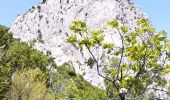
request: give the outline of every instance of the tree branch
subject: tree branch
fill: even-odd
[[[123,61],[124,48],[124,39],[119,29],[117,28],[118,31],[121,38],[122,47],[121,52],[121,56],[120,61],[118,65],[118,70],[117,79],[119,79],[119,74],[121,71],[121,75],[120,80],[122,80],[123,76],[123,72],[121,67],[122,59]]]
[[[87,45],[85,45],[88,51],[92,57],[96,64],[97,68],[98,75],[107,80],[113,83],[113,84],[118,91],[119,89],[117,85],[116,86],[115,80],[110,80],[110,79],[106,77],[101,74],[100,74],[98,61],[97,61],[95,57],[91,51],[90,48],[89,49]]]

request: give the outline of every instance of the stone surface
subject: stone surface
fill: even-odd
[[[103,28],[106,22],[111,20],[111,19],[115,18],[122,23],[128,25],[132,30],[135,24],[136,20],[142,17],[147,17],[131,0],[40,0],[39,4],[31,8],[23,14],[19,15],[14,22],[10,30],[10,31],[14,36],[16,38],[20,38],[21,41],[28,42],[34,40],[34,39],[38,40],[42,40],[44,42],[37,41],[34,47],[39,50],[45,53],[50,51],[55,60],[58,65],[61,65],[65,63],[70,63],[75,69],[77,73],[82,74],[87,81],[91,82],[92,85],[103,87],[103,79],[97,75],[95,64],[92,69],[84,63],[90,58],[89,54],[85,48],[82,52],[66,42],[66,38],[68,34],[73,34],[69,29],[70,23],[74,20],[82,20],[86,21],[89,29],[92,30]],[[120,43],[119,36],[115,35],[110,35],[110,30],[106,28],[105,35],[109,42],[111,40],[115,41],[117,45],[121,45]],[[99,50],[94,48],[93,51],[96,57],[100,57],[103,51],[100,48]],[[111,32],[116,32],[115,30]]]

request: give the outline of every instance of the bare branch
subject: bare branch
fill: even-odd
[[[119,74],[121,71],[121,76],[120,80],[122,80],[123,76],[123,72],[121,67],[122,59],[123,61],[124,49],[124,38],[119,29],[117,28],[118,31],[121,38],[122,46],[121,52],[121,56],[120,61],[118,65],[118,70],[117,79],[119,79]]]
[[[85,45],[88,51],[92,57],[96,64],[97,68],[98,75],[107,80],[113,83],[113,84],[118,91],[119,89],[117,85],[116,86],[115,80],[110,80],[110,79],[106,77],[101,74],[100,73],[100,69],[99,71],[100,64],[99,66],[98,62],[93,54],[90,49],[90,47],[89,49],[87,45]]]

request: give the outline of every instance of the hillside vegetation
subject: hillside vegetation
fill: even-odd
[[[100,100],[107,99],[107,97],[105,91],[97,88],[98,87],[91,86],[90,83],[86,82],[80,75],[76,74],[73,68],[73,67],[68,64],[64,64],[63,66],[57,66],[54,62],[52,57],[44,55],[42,52],[38,51],[33,48],[31,43],[27,44],[22,42],[18,39],[13,39],[12,34],[8,33],[8,28],[4,26],[1,25],[0,28],[0,83],[0,100],[7,100],[5,99],[12,100],[45,100],[72,99],[95,100]]]

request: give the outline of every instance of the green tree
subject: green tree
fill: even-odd
[[[170,72],[169,57],[170,59],[170,42],[167,38],[167,34],[165,31],[157,32],[155,30],[152,26],[147,19],[143,18],[136,22],[136,26],[134,31],[129,31],[128,27],[120,23],[114,19],[107,23],[107,27],[111,28],[111,30],[118,31],[110,34],[115,34],[119,35],[121,42],[120,46],[115,45],[114,41],[110,42],[106,42],[106,39],[104,33],[105,29],[94,30],[96,31],[90,31],[86,25],[85,21],[73,21],[70,27],[74,34],[68,36],[67,41],[77,47],[81,49],[84,47],[87,49],[90,55],[93,59],[97,68],[98,75],[104,78],[107,85],[106,87],[109,94],[112,98],[124,100],[128,98],[132,97],[136,99],[141,99],[143,95],[151,90],[158,91],[162,91],[162,94],[166,94],[168,91],[168,85],[167,81],[164,76]],[[107,59],[109,61],[106,66],[100,64],[98,60],[93,53],[92,48],[99,46],[103,48],[103,51],[107,51],[104,55],[110,54],[113,58]],[[99,70],[102,67],[106,68],[105,75],[102,75]]]
[[[10,80],[11,72],[11,68],[7,67],[5,67],[3,66],[3,62],[2,60],[5,54],[5,51],[9,48],[9,44],[13,41],[12,35],[8,33],[8,28],[4,26],[0,25],[0,77],[1,75],[0,80],[0,98],[1,100],[5,98],[6,97],[6,93],[8,90],[10,86]]]
[[[33,69],[38,68],[39,68],[45,73],[41,75],[43,76],[41,77],[47,77],[49,72],[47,69],[47,66],[50,65],[50,61],[49,57],[48,57],[41,52],[36,50],[29,46],[25,43],[21,42],[17,39],[14,39],[12,36],[12,34],[8,33],[8,28],[4,26],[0,26],[0,77],[0,100],[5,99],[9,90],[9,89],[11,85],[11,77],[15,71],[24,70],[22,69],[29,68]]]
[[[13,41],[12,34],[9,34],[8,31],[10,29],[4,26],[0,25],[0,50],[5,49],[7,49],[8,48],[10,43]],[[1,50],[1,52],[2,52],[2,51]]]
[[[15,43],[10,46],[10,49],[6,50],[4,55],[3,55],[2,59],[0,59],[1,64],[0,65],[0,74],[2,77],[0,79],[0,83],[1,87],[0,90],[0,94],[3,96],[0,98],[4,98],[6,93],[7,93],[11,84],[11,77],[13,73],[17,71],[22,70],[29,68],[33,69],[38,68],[40,68],[42,72],[43,72],[41,76],[47,79],[49,73],[49,69],[48,71],[47,67],[50,63],[49,62],[49,58],[46,56],[41,52],[33,49],[27,45],[25,44]],[[46,81],[47,82],[49,80],[46,80]]]
[[[10,66],[11,67],[13,71],[18,70],[24,69],[25,67],[26,65],[26,67],[35,68],[39,67],[41,70],[45,72],[48,69],[46,68],[49,64],[49,57],[48,57],[41,52],[36,50],[29,46],[25,43],[20,42],[16,41],[11,43],[9,48],[6,52],[3,58],[3,61],[6,66]]]

